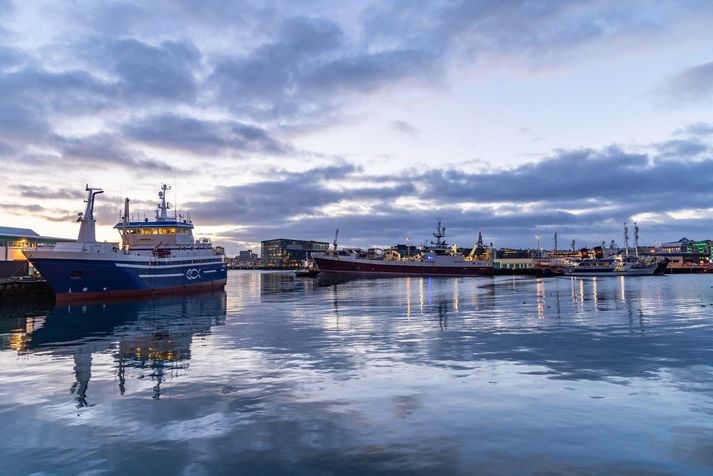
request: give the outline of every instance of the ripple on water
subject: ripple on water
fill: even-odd
[[[356,280],[333,284],[295,277],[289,272],[231,272],[225,293],[107,304],[0,310],[0,436],[3,442],[3,475],[48,471],[70,474],[82,471],[184,473],[279,473],[328,474],[400,473],[509,474],[558,472],[588,474],[638,472],[711,474],[713,450],[713,292],[707,276],[670,276],[662,279],[486,278],[409,278]]]

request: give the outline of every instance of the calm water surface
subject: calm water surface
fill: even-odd
[[[323,286],[287,273],[231,272],[225,293],[150,301],[63,306],[52,309],[3,308],[0,320],[0,474],[285,474],[540,474],[713,474],[713,278],[706,276],[582,279],[470,278],[363,280]]]

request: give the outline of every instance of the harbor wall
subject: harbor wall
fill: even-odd
[[[29,272],[29,262],[25,260],[14,260],[10,261],[0,261],[0,279],[15,277],[27,276]]]

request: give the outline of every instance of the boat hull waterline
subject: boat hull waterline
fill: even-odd
[[[493,267],[476,264],[471,265],[467,262],[463,262],[463,265],[455,265],[445,266],[433,263],[421,262],[382,261],[344,257],[324,256],[312,256],[319,271],[359,274],[367,274],[391,276],[407,276],[411,275],[424,276],[491,276],[495,273]]]
[[[565,269],[564,276],[596,277],[603,277],[610,276],[614,277],[623,276],[653,276],[664,275],[666,268],[666,262],[659,262],[641,266],[619,268],[615,267],[602,267],[602,269],[592,269],[592,267],[577,266]]]
[[[221,261],[213,261],[176,265],[167,260],[161,263],[151,262],[100,260],[82,259],[78,257],[73,259],[62,259],[57,256],[41,258],[42,251],[27,254],[29,259],[54,290],[58,299],[64,300],[174,293],[219,288],[225,284],[227,277],[226,265]]]

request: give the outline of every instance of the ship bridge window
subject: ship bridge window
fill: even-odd
[[[131,235],[157,235],[155,234],[165,235],[186,234],[190,233],[190,229],[180,228],[176,228],[172,227],[162,228],[147,227],[145,228],[140,228],[130,229],[126,232]]]

